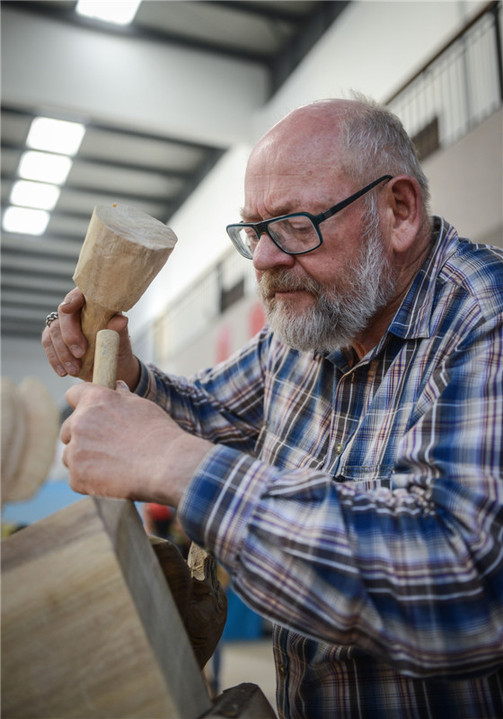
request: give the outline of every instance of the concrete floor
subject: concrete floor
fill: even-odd
[[[244,682],[249,682],[258,685],[274,709],[276,708],[275,697],[275,673],[271,639],[239,641],[228,641],[223,643],[221,649],[220,691],[236,686]]]

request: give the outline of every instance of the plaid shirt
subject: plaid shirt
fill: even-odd
[[[452,226],[435,217],[432,248],[383,339],[361,361],[345,350],[314,356],[287,348],[267,328],[226,362],[187,381],[144,367],[138,392],[164,406],[184,428],[217,443],[201,464],[179,510],[182,523],[193,540],[211,549],[233,577],[233,585],[250,606],[273,622],[279,713],[283,719],[359,717],[377,719],[432,718],[495,719],[503,717],[503,331],[503,251],[460,239]]]

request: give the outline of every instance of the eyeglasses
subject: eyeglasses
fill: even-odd
[[[262,235],[266,233],[277,247],[288,255],[296,255],[305,254],[318,248],[323,242],[319,224],[342,210],[381,183],[392,179],[392,175],[385,175],[318,215],[313,215],[306,212],[301,212],[284,215],[259,222],[243,222],[227,225],[226,230],[232,242],[240,254],[248,259],[253,259],[253,254]]]

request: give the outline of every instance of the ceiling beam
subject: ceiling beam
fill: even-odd
[[[2,235],[2,256],[5,253],[14,253],[35,255],[40,254],[44,256],[69,257],[74,257],[79,251],[79,246],[74,242],[65,237],[60,239],[55,238],[49,234],[44,235],[42,243],[37,236],[21,234],[8,233],[4,231]]]
[[[263,53],[251,51],[238,46],[225,45],[181,34],[173,33],[164,29],[160,30],[150,27],[145,27],[134,23],[124,26],[110,24],[88,17],[77,14],[74,9],[57,3],[50,5],[31,0],[23,0],[19,5],[22,11],[35,15],[100,33],[155,43],[170,44],[223,57],[261,64],[267,63]]]
[[[72,277],[75,269],[75,261],[70,261],[65,258],[55,257],[37,257],[34,262],[33,255],[20,254],[16,255],[8,253],[2,253],[2,270],[7,271],[16,270],[37,275],[41,273],[58,276],[66,274],[68,277]]]
[[[88,154],[83,155],[78,155],[73,158],[74,164],[91,165],[97,165],[108,168],[131,172],[142,172],[153,173],[165,179],[185,180],[191,176],[191,171],[171,170],[166,170],[161,167],[105,158]],[[30,149],[24,145],[17,143],[13,143],[3,139],[1,145],[2,150],[7,150],[22,153]],[[116,133],[120,136],[120,130]]]
[[[282,53],[275,57],[270,66],[270,99],[300,63],[305,56],[314,46],[326,31],[330,27],[349,4],[351,0],[327,0],[318,4],[316,10],[308,19],[304,19],[302,29],[288,45]]]
[[[57,307],[62,300],[62,296],[55,290],[44,291],[31,289],[14,290],[2,288],[2,308],[6,310],[9,315],[10,309],[18,306],[38,310],[41,304]]]
[[[64,295],[73,287],[73,283],[70,277],[65,273],[65,275],[49,275],[45,274],[36,276],[30,275],[27,283],[27,275],[22,272],[10,272],[2,278],[2,289],[1,287],[2,298],[5,291],[16,291],[20,290],[25,291],[28,286],[30,291],[44,293],[56,293],[59,297],[58,304]]]
[[[234,58],[230,59],[216,53],[202,55],[183,44],[175,46],[169,42],[155,43],[134,37],[107,32],[92,32],[78,23],[58,22],[51,16],[38,13],[40,3],[2,2],[2,95],[5,103],[24,108],[33,108],[37,112],[64,109],[67,119],[92,122],[102,126],[124,125],[140,133],[222,148],[237,143],[248,143],[251,137],[254,112],[263,105],[267,95],[268,73],[263,64]]]
[[[36,340],[39,344],[43,328],[43,323],[40,322],[40,318],[30,319],[24,318],[22,322],[19,318],[6,317],[2,312],[2,337],[17,338],[15,339]]]

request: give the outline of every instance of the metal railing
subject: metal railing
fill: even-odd
[[[503,104],[503,70],[501,12],[500,1],[489,4],[459,33],[412,78],[385,103],[402,121],[409,135],[415,139],[419,155],[423,159],[431,152],[440,147],[444,148],[453,143],[490,115]]]

